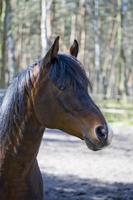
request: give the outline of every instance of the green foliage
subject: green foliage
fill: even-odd
[[[103,100],[98,102],[99,105],[103,111],[104,115],[105,115],[107,120],[112,123],[116,123],[125,124],[133,125],[133,106],[132,102],[131,102],[128,100],[129,101],[125,101],[121,100],[123,101],[109,100]]]

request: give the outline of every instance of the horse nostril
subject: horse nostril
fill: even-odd
[[[100,126],[96,128],[96,134],[99,140],[105,141],[107,138],[107,130],[101,126]]]

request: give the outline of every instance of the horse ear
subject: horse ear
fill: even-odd
[[[70,54],[75,57],[77,57],[79,50],[79,46],[77,40],[74,40],[74,41],[71,47],[70,48]]]
[[[51,67],[50,66],[53,60],[57,55],[59,50],[59,36],[57,37],[56,38],[53,44],[49,50],[46,54],[44,58],[43,57],[42,62],[43,66],[47,67]]]

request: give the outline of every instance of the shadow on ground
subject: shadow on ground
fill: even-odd
[[[101,182],[95,179],[81,179],[77,177],[72,176],[64,177],[66,176],[61,176],[59,177],[47,174],[42,174],[43,178],[45,187],[45,199],[48,200],[133,200],[133,184],[117,183],[112,183],[114,184],[103,182]]]

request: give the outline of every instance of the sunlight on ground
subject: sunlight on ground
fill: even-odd
[[[103,150],[98,152],[94,152],[88,149],[84,143],[84,142],[74,137],[65,134],[57,131],[56,132],[49,130],[44,134],[45,143],[43,140],[40,152],[38,158],[40,166],[42,171],[55,175],[71,175],[76,176],[82,178],[96,178],[103,181],[107,181],[112,182],[116,181],[132,183],[133,181],[133,175],[132,171],[133,161],[132,157],[133,153],[133,139],[132,135],[133,131],[133,127],[128,127],[114,126],[114,135],[112,144],[107,148]]]
[[[132,170],[133,162],[133,126],[123,126],[119,124],[113,125],[114,135],[112,143],[109,147],[101,151],[97,152],[92,151],[87,148],[84,142],[74,137],[68,135],[56,130],[48,130],[45,132],[38,158],[45,185],[46,200],[82,200],[132,200],[133,194],[133,168]]]

